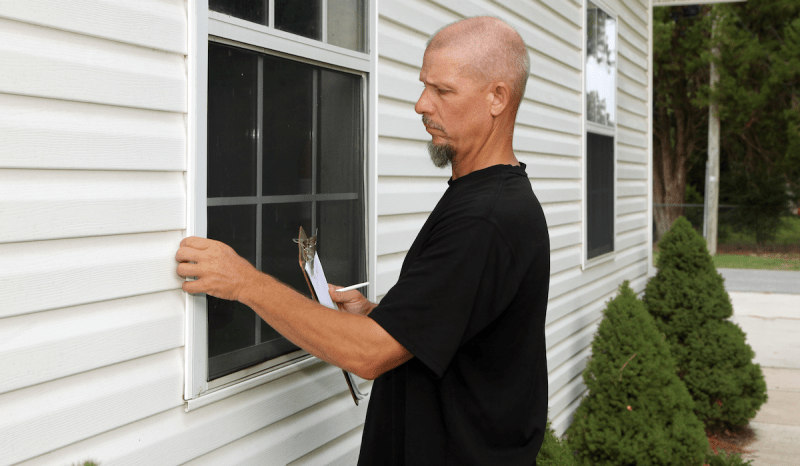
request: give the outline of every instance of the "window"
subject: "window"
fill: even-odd
[[[592,259],[614,251],[615,157],[616,122],[616,19],[589,1],[587,8],[587,47],[585,67],[586,127],[586,229],[587,259]]]
[[[198,89],[198,101],[204,100],[205,106],[198,105],[197,117],[205,123],[205,135],[197,133],[198,148],[195,200],[196,230],[190,233],[223,241],[258,268],[310,297],[298,260],[298,248],[294,241],[301,225],[310,235],[318,232],[318,251],[329,281],[345,285],[367,281],[368,185],[369,134],[375,130],[369,122],[369,110],[374,104],[369,79],[375,58],[366,52],[368,25],[365,0],[324,1],[252,0],[209,0],[209,11],[197,12],[200,21],[208,21],[207,51],[196,60],[204,64],[205,95]],[[266,324],[254,311],[239,303],[208,297],[194,297],[192,303],[191,344],[187,344],[190,378],[186,393],[187,400],[242,383],[284,368],[310,357]]]

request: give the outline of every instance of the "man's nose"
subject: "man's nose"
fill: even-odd
[[[423,90],[415,106],[416,113],[421,114],[431,114],[431,107],[430,102],[427,98],[428,89],[423,89]]]

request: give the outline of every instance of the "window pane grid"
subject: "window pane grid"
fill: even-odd
[[[319,229],[327,275],[330,281],[344,284],[364,281],[366,240],[365,236],[363,115],[363,76],[215,42],[210,42],[209,95],[208,194],[207,200],[208,237],[228,243],[260,270],[275,276],[304,294],[310,295],[297,262],[297,246],[290,240],[296,237],[300,224],[312,235]],[[208,297],[208,381],[218,378],[298,349],[265,323],[253,311],[233,303]]]
[[[332,3],[328,0],[209,0],[209,10],[234,17],[269,28],[308,38],[324,44],[329,44],[361,52],[366,51],[365,26],[366,13],[365,0],[337,0]]]

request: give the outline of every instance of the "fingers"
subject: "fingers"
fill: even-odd
[[[182,277],[198,277],[202,275],[202,269],[200,265],[189,263],[180,263],[177,268],[177,274]]]
[[[212,240],[195,236],[190,236],[183,239],[180,244],[180,247],[188,247],[201,250],[206,249],[216,241]]]
[[[203,255],[203,251],[187,246],[182,246],[177,252],[175,257],[177,262],[198,262]]]
[[[194,281],[187,281],[182,284],[182,288],[185,292],[193,294],[197,294],[206,292],[206,283],[202,280],[198,280]]]

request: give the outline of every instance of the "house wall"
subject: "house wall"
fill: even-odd
[[[186,413],[183,397],[185,379],[185,300],[175,268],[174,255],[187,227],[187,136],[190,84],[188,54],[191,26],[188,11],[196,2],[183,0],[44,0],[36,2],[0,2],[0,292],[5,299],[0,315],[0,465],[71,465],[94,459],[104,466],[162,464],[354,464],[366,407],[354,408],[340,370],[318,362],[283,378]]]
[[[182,396],[185,382],[185,304],[173,257],[187,226],[187,135],[191,81],[187,61],[192,1],[180,0],[44,0],[37,2],[0,2],[0,291],[6,299],[0,315],[0,465],[66,465],[93,459],[105,466],[120,464],[355,464],[366,408],[354,407],[338,369],[319,362],[277,380],[186,413]],[[446,186],[447,172],[431,167],[425,147],[428,137],[412,107],[422,89],[417,80],[426,38],[439,27],[462,16],[490,14],[504,18],[521,32],[531,50],[532,74],[518,120],[514,149],[527,165],[533,187],[544,207],[551,233],[552,272],[547,334],[550,387],[550,415],[557,430],[564,431],[584,389],[580,376],[603,305],[624,278],[641,291],[647,272],[647,8],[637,0],[604,2],[619,16],[617,246],[613,260],[587,269],[582,268],[583,145],[582,80],[583,15],[580,2],[569,0],[396,0],[379,2],[377,261],[377,295],[382,297],[396,280],[405,252]]]
[[[427,38],[445,24],[467,16],[488,15],[500,17],[516,28],[528,45],[531,58],[531,75],[516,124],[514,146],[518,159],[527,164],[532,186],[544,209],[550,231],[551,247],[551,283],[546,332],[550,383],[549,414],[557,433],[565,431],[585,389],[580,375],[590,353],[589,347],[606,301],[613,296],[619,284],[626,278],[637,292],[643,290],[648,270],[648,160],[647,123],[648,13],[646,1],[618,0],[599,2],[618,17],[619,28],[616,231],[616,251],[610,261],[583,268],[583,167],[583,51],[585,40],[582,0],[402,0],[379,2],[379,101],[377,267],[377,295],[383,296],[397,279],[405,254],[428,215],[447,186],[450,171],[437,169],[430,163],[425,146],[430,139],[413,107],[423,88],[418,80]]]

